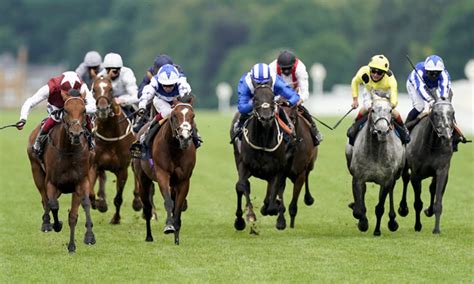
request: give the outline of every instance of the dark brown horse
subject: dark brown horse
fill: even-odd
[[[306,205],[312,205],[314,200],[310,192],[308,178],[310,173],[314,167],[318,152],[318,147],[313,144],[310,128],[311,127],[310,122],[306,120],[298,110],[295,108],[285,108],[294,126],[296,134],[297,141],[289,151],[290,154],[285,172],[287,177],[293,182],[293,194],[292,199],[289,205],[290,223],[290,227],[294,228],[295,219],[298,209],[297,203],[303,184],[305,185],[305,193],[304,200]]]
[[[285,170],[287,159],[286,153],[287,145],[283,138],[283,134],[279,127],[275,116],[276,106],[272,89],[266,85],[262,85],[255,88],[253,100],[253,110],[252,114],[243,127],[243,131],[242,140],[233,140],[234,153],[234,157],[238,173],[238,180],[236,184],[237,201],[236,218],[234,224],[235,230],[242,230],[247,226],[243,217],[242,202],[242,196],[245,196],[246,200],[247,220],[251,225],[250,232],[255,233],[256,216],[253,207],[250,196],[250,186],[249,177],[254,176],[267,182],[267,191],[261,211],[262,215],[278,215],[276,226],[280,230],[285,229],[286,225],[283,214],[285,210],[284,204],[282,199],[286,176],[284,172]],[[234,128],[233,126],[240,116],[237,114],[234,118],[231,125],[230,135],[231,139],[234,137]]]
[[[138,176],[140,197],[143,203],[143,211],[146,222],[146,241],[154,241],[151,232],[150,220],[152,216],[153,202],[153,181],[157,181],[164,200],[164,204],[167,214],[166,223],[164,229],[165,234],[174,233],[175,244],[179,245],[179,234],[181,226],[181,213],[187,208],[186,198],[190,185],[190,181],[196,160],[196,150],[192,138],[193,127],[195,127],[194,118],[194,111],[192,105],[192,98],[186,97],[179,102],[176,102],[169,117],[163,124],[158,134],[154,137],[151,149],[152,159],[148,160],[141,160],[135,159],[133,163],[135,174]],[[144,131],[147,127],[143,127],[138,135],[142,135]]]
[[[97,117],[94,131],[96,142],[95,157],[90,172],[91,186],[91,193],[90,197],[92,202],[93,208],[97,207],[99,211],[106,212],[108,208],[107,206],[105,192],[105,171],[110,171],[114,173],[117,179],[116,186],[116,195],[114,199],[114,203],[116,211],[110,222],[112,224],[120,224],[120,208],[123,201],[122,195],[128,176],[128,169],[131,160],[131,156],[128,149],[135,139],[131,129],[132,125],[112,96],[112,84],[110,78],[101,76],[97,78],[92,85],[92,89],[96,102],[97,108],[96,115]],[[135,186],[133,208],[137,211],[141,209],[141,202],[139,198],[137,186]],[[94,187],[98,176],[99,178],[99,184],[98,199],[95,198]]]
[[[30,135],[27,151],[31,166],[34,181],[41,195],[44,210],[42,231],[49,231],[53,229],[58,233],[62,228],[62,223],[58,217],[59,204],[58,199],[62,193],[72,193],[71,208],[69,212],[70,239],[68,246],[69,252],[75,252],[76,248],[74,236],[78,217],[78,209],[81,202],[85,210],[86,216],[86,231],[84,240],[85,244],[95,244],[95,237],[92,231],[92,223],[90,213],[90,201],[88,197],[90,191],[89,172],[91,156],[85,134],[86,115],[84,98],[86,94],[80,95],[75,96],[62,96],[65,101],[64,105],[62,122],[51,130],[45,146],[43,162],[39,160],[32,150],[32,146],[39,130],[41,125],[36,127]],[[54,224],[51,226],[49,212],[53,212]]]

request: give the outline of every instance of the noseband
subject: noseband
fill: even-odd
[[[172,119],[169,120],[172,131],[172,135],[173,137],[181,142],[180,135],[180,130],[188,130],[190,133],[192,130],[192,126],[191,122],[186,121],[180,125],[176,125],[174,120]],[[174,106],[173,107],[173,112],[177,106],[185,106],[186,108],[191,110],[192,113],[193,111],[193,107],[191,104],[185,103],[179,103]]]

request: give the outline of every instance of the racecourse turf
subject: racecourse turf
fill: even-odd
[[[97,244],[90,246],[83,244],[85,216],[81,208],[76,233],[77,252],[73,255],[66,252],[69,233],[67,217],[71,196],[61,195],[59,217],[65,223],[60,233],[40,231],[42,209],[40,196],[34,185],[26,152],[27,136],[45,113],[38,111],[32,113],[23,132],[10,127],[0,132],[0,283],[72,282],[89,283],[157,282],[176,283],[202,282],[223,283],[288,282],[292,283],[313,282],[400,282],[404,283],[433,282],[474,282],[474,222],[474,185],[474,144],[461,145],[452,160],[449,180],[444,198],[440,235],[433,235],[434,218],[422,217],[422,232],[414,232],[413,190],[410,186],[408,193],[409,215],[405,218],[398,216],[399,230],[391,233],[387,228],[388,199],[385,208],[380,237],[373,237],[378,187],[368,184],[366,198],[369,232],[358,232],[356,221],[347,205],[352,200],[351,177],[346,167],[344,149],[346,141],[345,132],[352,119],[348,118],[335,131],[319,126],[325,137],[320,147],[315,169],[310,176],[310,186],[316,203],[309,207],[305,205],[301,195],[295,228],[278,231],[275,227],[276,217],[260,216],[259,210],[264,196],[265,184],[259,180],[251,179],[253,201],[257,212],[259,235],[250,235],[248,226],[244,231],[236,231],[233,226],[236,206],[235,184],[237,177],[228,132],[232,115],[196,110],[196,119],[205,144],[199,149],[188,199],[189,208],[182,216],[181,245],[174,245],[172,235],[163,235],[164,215],[163,200],[158,191],[155,200],[158,210],[158,220],[152,223],[154,242],[145,242],[145,223],[140,212],[133,211],[131,202],[133,178],[131,173],[125,189],[121,225],[109,225],[114,209],[115,177],[108,173],[107,189],[109,210],[105,213],[93,211],[92,216]],[[0,126],[13,123],[18,119],[18,111],[1,111]],[[428,181],[424,181],[422,196],[425,208],[429,202]],[[401,179],[395,187],[395,201],[397,209],[401,194]],[[292,187],[288,182],[284,200],[287,207],[291,197]],[[330,126],[337,121],[338,117],[322,117]],[[288,210],[286,215],[289,224]]]

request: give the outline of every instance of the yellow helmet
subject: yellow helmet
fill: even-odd
[[[389,62],[387,58],[383,55],[374,55],[369,62],[368,66],[371,68],[373,68],[381,70],[385,72],[387,72],[389,68]]]

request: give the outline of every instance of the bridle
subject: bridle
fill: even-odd
[[[449,101],[438,101],[433,104],[432,110],[431,108],[431,113],[428,117],[431,125],[434,131],[438,137],[442,137],[443,135],[443,130],[450,130],[448,131],[452,133],[453,129],[453,121],[449,124],[444,118],[441,122],[441,125],[437,126],[435,122],[433,116],[436,114],[433,110],[436,106],[445,105],[453,106],[452,105]]]
[[[86,124],[86,119],[85,119],[81,122],[79,119],[67,120],[68,115],[66,111],[65,112],[67,103],[73,100],[80,100],[84,106],[85,108],[85,102],[83,98],[81,97],[68,97],[64,103],[63,111],[62,122],[64,125],[66,132],[68,136],[71,141],[73,140],[74,136],[71,136],[71,132],[68,130],[72,127],[76,126],[80,126],[83,131]]]
[[[186,144],[192,137],[193,126],[191,121],[185,121],[179,125],[177,125],[176,120],[177,119],[170,118],[169,121],[172,132],[172,137],[178,140],[182,146]],[[173,111],[173,112],[177,112],[176,107],[180,106],[184,106],[187,110],[190,110],[193,114],[193,107],[191,104],[187,103],[177,103],[172,107]],[[183,139],[183,136],[180,134],[184,131],[188,131],[191,135],[188,137]]]

